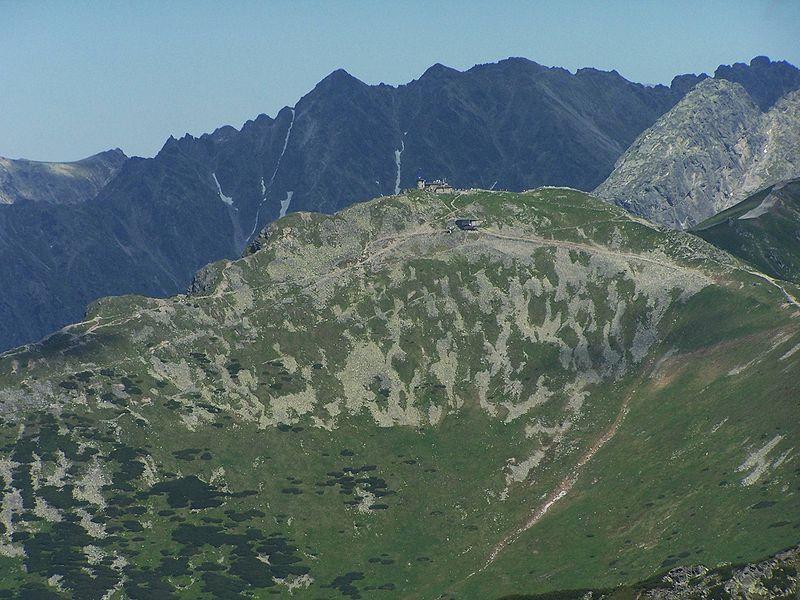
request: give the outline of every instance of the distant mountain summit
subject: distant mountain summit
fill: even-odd
[[[769,63],[767,58],[761,57],[751,61],[751,67],[738,63],[732,67],[720,67],[714,78],[702,81],[675,106],[642,134],[620,158],[610,176],[595,191],[598,195],[650,220],[672,228],[688,228],[729,207],[762,188],[788,178],[800,176],[800,71],[787,63]]]
[[[732,65],[722,65],[717,68],[714,74],[715,78],[728,80],[742,85],[758,106],[764,111],[772,107],[782,96],[791,91],[800,89],[800,70],[786,61],[771,61],[767,56],[757,56],[750,61],[749,65],[742,63],[736,63]]]
[[[85,201],[95,196],[99,191],[117,172],[127,158],[119,148],[96,154],[90,157],[74,162],[40,162],[21,159],[11,159],[0,157],[0,204],[11,204],[24,201],[45,202],[56,204],[71,204]]]

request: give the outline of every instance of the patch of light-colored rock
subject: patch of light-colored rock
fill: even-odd
[[[766,213],[777,203],[778,198],[772,194],[768,194],[760,204],[746,213],[738,217],[740,220],[757,218]]]
[[[401,167],[401,156],[404,150],[404,140],[401,140],[401,148],[394,151],[396,167],[396,176],[394,194],[397,195],[400,193]]]
[[[260,180],[260,183],[262,195],[262,199],[257,209],[254,222],[253,228],[248,236],[248,241],[252,238],[256,232],[258,226],[261,208],[266,201],[267,198],[266,193],[266,188],[263,175]]]
[[[290,205],[294,191],[287,191],[286,199],[281,201],[281,207],[279,215],[280,219],[285,216]]]
[[[283,146],[268,184],[266,184],[262,175],[260,182],[262,199],[257,209],[253,227],[248,237],[249,240],[254,236],[258,227],[261,209],[266,202],[268,196],[267,191],[272,187],[282,160],[285,154],[290,139],[295,117],[295,109],[291,107],[291,119],[284,139]],[[287,200],[281,201],[281,206],[280,217],[285,216],[293,192],[288,192]]]
[[[771,462],[767,457],[770,452],[780,443],[784,436],[780,434],[776,435],[760,449],[751,452],[745,460],[735,471],[740,472],[751,471],[742,480],[742,486],[749,486],[757,482],[760,477],[769,469]],[[786,456],[785,454],[778,459],[781,463]],[[778,466],[778,461],[771,466],[774,468]]]
[[[222,190],[219,182],[215,173],[212,173],[212,177],[216,185],[220,200],[229,206],[233,206],[233,199],[230,197],[225,195]]]
[[[277,160],[275,168],[267,186],[267,188],[271,188],[281,163],[283,157],[287,149],[293,126],[295,118],[295,109],[291,107],[291,118],[286,134],[281,152]]]

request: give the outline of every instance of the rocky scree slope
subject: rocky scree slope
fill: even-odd
[[[52,204],[73,204],[85,201],[95,196],[118,171],[127,158],[120,148],[103,152],[75,162],[40,162],[21,159],[11,159],[0,157],[0,205],[24,202],[42,202]]]
[[[736,205],[703,222],[692,230],[695,234],[753,265],[762,272],[777,278],[800,283],[800,180],[796,179],[767,187]]]
[[[354,205],[334,216],[296,212],[269,226],[247,258],[213,263],[196,278],[193,294],[164,299],[129,296],[99,300],[82,321],[35,345],[0,356],[0,478],[0,588],[19,595],[100,598],[114,590],[129,597],[218,597],[292,592],[294,597],[487,597],[629,583],[681,565],[747,562],[797,543],[798,483],[797,463],[800,312],[796,287],[771,280],[691,234],[666,232],[573,189],[545,189],[523,194],[479,192],[445,197],[414,193]],[[485,225],[477,232],[446,231],[456,216],[480,218]]]
[[[640,136],[618,161],[613,172],[594,192],[598,195],[657,223],[673,228],[686,229],[729,207],[762,188],[800,174],[800,91],[790,91],[764,113],[740,84],[720,79],[707,79],[699,84],[679,103]]]

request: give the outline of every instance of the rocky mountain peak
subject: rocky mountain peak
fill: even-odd
[[[430,83],[437,82],[460,75],[461,72],[453,68],[449,67],[437,62],[424,71],[424,73],[415,81]]]
[[[123,150],[117,147],[115,148],[100,152],[84,160],[89,160],[95,158],[100,158],[106,160],[119,161],[123,161],[128,158]]]
[[[800,166],[796,150],[800,141],[800,118],[797,114],[799,92],[792,92],[764,114],[742,84],[723,78],[703,79],[672,109],[641,135],[619,159],[612,174],[595,190],[598,195],[660,224],[680,229],[692,226],[741,200],[749,194],[778,180],[800,175]]]
[[[724,99],[735,102],[738,104],[743,103],[755,106],[755,104],[743,86],[737,83],[725,79],[709,78],[705,78],[694,86],[692,90],[688,92],[684,99],[680,104],[684,107],[691,104],[702,102],[707,98],[715,98]]]
[[[335,70],[319,82],[313,91],[325,91],[344,90],[363,87],[368,85],[341,68]]]
[[[709,77],[706,73],[702,73],[698,75],[692,74],[685,74],[679,75],[673,78],[669,86],[671,90],[680,94],[684,95],[700,82]]]
[[[717,68],[714,75],[715,79],[724,79],[738,83],[744,87],[759,107],[765,111],[774,105],[787,92],[800,88],[800,69],[785,61],[773,61],[765,56],[757,56],[751,60],[749,64],[741,63],[735,63],[731,65],[722,65]]]

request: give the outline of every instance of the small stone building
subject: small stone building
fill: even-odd
[[[450,193],[454,191],[452,186],[444,180],[439,180],[439,179],[428,182],[420,177],[417,182],[417,189],[443,194]]]

